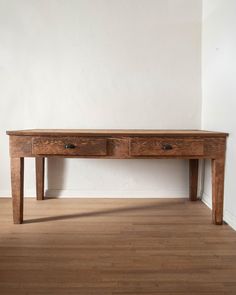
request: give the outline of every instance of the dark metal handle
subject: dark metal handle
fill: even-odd
[[[73,144],[65,144],[64,148],[65,146],[65,149],[73,149],[77,147]]]
[[[173,148],[171,144],[163,144],[162,147],[163,150],[172,150]]]

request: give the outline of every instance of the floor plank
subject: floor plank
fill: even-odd
[[[218,226],[211,224],[211,212],[202,202],[191,202],[186,199],[48,199],[39,202],[34,199],[25,198],[25,223],[21,225],[12,224],[11,199],[2,199],[0,201],[0,294],[8,295],[13,294],[45,294],[118,295],[123,294],[136,295],[140,294],[151,295],[223,294],[236,294],[236,232],[226,225]]]

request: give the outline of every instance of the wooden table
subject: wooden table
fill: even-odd
[[[33,130],[7,131],[10,138],[11,174],[13,206],[13,219],[15,224],[23,223],[24,167],[24,157],[35,157],[36,163],[36,182],[37,200],[44,200],[44,163],[45,157],[58,157],[89,158],[112,159],[158,159],[162,158],[167,159],[189,159],[190,191],[189,196],[191,201],[197,201],[198,167],[199,159],[212,159],[212,221],[216,224],[222,224],[223,220],[224,175],[226,143],[227,133],[196,130],[78,130],[74,129],[66,130],[44,130],[37,129]]]

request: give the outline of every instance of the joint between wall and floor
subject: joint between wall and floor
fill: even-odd
[[[58,189],[47,189],[45,192],[45,196],[49,198],[51,197],[55,198],[56,197],[61,198],[59,197],[82,198],[139,198],[188,198],[188,190],[169,190],[165,191],[159,190],[161,191],[151,190],[90,190],[92,191],[84,190]],[[29,190],[25,189],[25,197],[32,197],[36,196],[36,190]],[[2,190],[0,193],[0,197],[10,197],[12,192]]]
[[[232,227],[236,232],[236,216],[229,211],[225,209],[224,208],[223,219],[230,227]],[[210,195],[204,192],[203,194],[202,201],[205,204],[211,209],[212,209],[212,199]]]

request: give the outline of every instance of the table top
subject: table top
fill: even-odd
[[[24,136],[114,136],[118,135],[123,136],[178,136],[194,136],[215,137],[224,137],[228,136],[228,133],[202,130],[178,130],[162,129],[164,130],[156,129],[29,129],[27,130],[16,130],[6,131],[7,135]]]

